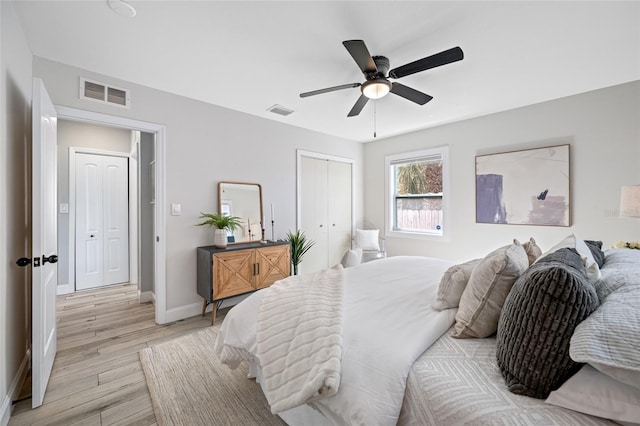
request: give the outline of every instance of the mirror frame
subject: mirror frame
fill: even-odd
[[[222,204],[223,198],[222,196],[223,192],[222,187],[224,184],[243,185],[255,186],[258,188],[259,202],[260,213],[259,217],[261,230],[260,239],[248,240],[240,241],[228,242],[229,245],[234,244],[255,243],[264,241],[265,231],[264,216],[263,205],[262,192],[262,188],[260,184],[256,183],[247,182],[229,181],[219,181],[218,184],[218,212],[222,213]]]

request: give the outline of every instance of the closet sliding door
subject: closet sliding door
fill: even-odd
[[[339,263],[343,255],[351,246],[353,214],[352,207],[352,178],[353,161],[348,159],[341,159],[308,153],[299,153],[298,160],[298,221],[299,227],[307,237],[315,242],[312,248],[305,256],[299,268],[299,273],[310,273],[331,267]]]

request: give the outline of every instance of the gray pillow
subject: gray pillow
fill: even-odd
[[[593,285],[588,280],[586,270],[576,249],[564,248],[551,253],[533,265],[517,280],[505,302],[498,324],[496,357],[498,365],[508,387],[511,392],[536,398],[545,398],[579,369],[581,365],[571,360],[569,354],[569,342],[576,326],[595,310],[600,304]]]
[[[584,240],[585,243],[590,250],[596,262],[601,269],[604,265],[605,261],[605,255],[602,249],[602,241]]]

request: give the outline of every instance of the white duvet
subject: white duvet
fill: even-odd
[[[407,377],[414,361],[423,352],[453,324],[456,310],[451,309],[438,312],[431,308],[442,275],[453,263],[447,260],[419,257],[400,256],[380,260],[345,269],[344,276],[342,375],[340,386],[336,395],[326,399],[315,401],[312,405],[334,424],[355,425],[395,425],[402,405]],[[255,293],[232,309],[224,319],[216,344],[217,350],[230,359],[256,354],[256,338],[258,311],[263,290]]]

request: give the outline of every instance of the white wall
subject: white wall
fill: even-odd
[[[86,123],[63,120],[58,120],[58,175],[57,179],[58,185],[58,206],[63,203],[69,204],[69,176],[70,172],[69,151],[70,147],[82,148],[129,153],[131,141],[131,131],[109,127],[92,125]],[[62,214],[58,208],[58,286],[66,286],[71,284],[70,278],[75,272],[69,269],[70,261],[74,254],[69,252],[69,226],[70,214]]]
[[[14,262],[20,257],[31,257],[31,184],[30,180],[32,71],[32,56],[12,4],[0,1],[0,91],[2,98],[0,105],[0,219],[0,291],[0,424],[6,424],[11,408],[11,401],[16,397],[28,366],[27,350],[30,340],[30,268],[19,268]]]
[[[277,212],[276,236],[283,237],[288,229],[295,229],[296,149],[327,153],[355,159],[356,176],[356,203],[357,221],[362,217],[362,144],[329,136],[144,87],[35,57],[33,74],[42,78],[55,105],[61,105],[166,125],[167,136],[166,204],[167,220],[167,308],[177,310],[187,307],[191,315],[201,309],[201,301],[196,292],[196,246],[213,244],[213,232],[195,226],[200,212],[214,212],[217,208],[217,183],[222,180],[260,183],[263,188],[263,202],[266,207],[273,204]],[[78,80],[81,76],[132,90],[130,110],[78,99]],[[182,203],[182,216],[169,216],[170,203]]]
[[[386,155],[445,145],[450,145],[451,210],[450,237],[448,242],[395,238],[387,238],[387,248],[390,255],[416,254],[462,260],[478,257],[497,247],[510,243],[513,238],[524,240],[533,235],[543,249],[548,249],[569,233],[574,232],[583,238],[603,240],[606,247],[618,240],[640,241],[640,219],[618,218],[620,189],[623,184],[640,184],[640,82],[634,82],[438,127],[414,133],[366,144],[364,161],[365,199],[365,220],[383,229],[384,221],[384,159]],[[572,227],[558,227],[484,224],[475,224],[475,156],[485,154],[560,144],[570,143]]]

